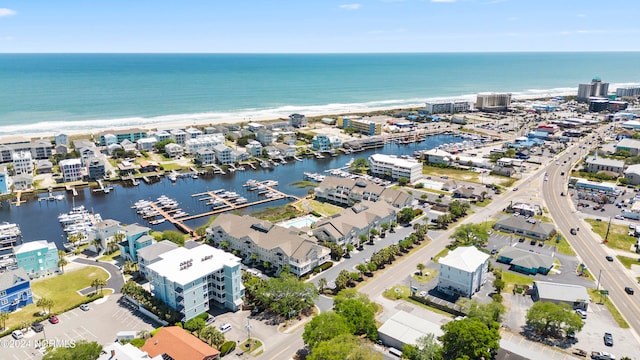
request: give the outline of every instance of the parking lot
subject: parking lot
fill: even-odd
[[[20,360],[33,359],[43,358],[36,348],[36,341],[42,341],[46,338],[46,343],[55,346],[65,346],[81,340],[94,341],[103,344],[115,341],[117,333],[121,331],[138,331],[145,330],[150,331],[159,326],[137,312],[118,302],[120,295],[112,295],[89,304],[90,309],[86,312],[78,308],[58,315],[59,323],[55,324],[44,321],[44,331],[36,333],[32,330],[28,331],[19,346],[7,347],[0,347],[0,358]],[[11,335],[2,339],[5,343],[10,344]]]

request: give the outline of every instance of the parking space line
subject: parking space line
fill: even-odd
[[[89,334],[93,337],[97,339],[98,337],[86,328],[87,327],[81,326],[84,331]]]

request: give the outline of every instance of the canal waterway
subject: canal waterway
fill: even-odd
[[[246,171],[238,171],[224,175],[202,176],[196,179],[189,177],[181,177],[174,183],[165,177],[155,184],[146,184],[142,182],[137,186],[116,185],[109,194],[94,193],[88,188],[78,189],[78,195],[74,196],[69,192],[58,192],[53,195],[64,195],[64,199],[59,201],[41,201],[31,200],[18,207],[4,202],[0,208],[0,220],[19,224],[25,242],[40,240],[54,241],[61,250],[64,239],[64,233],[58,219],[59,214],[70,211],[72,207],[82,205],[90,211],[101,214],[102,219],[112,219],[125,224],[138,223],[159,231],[177,229],[168,222],[156,225],[149,225],[145,220],[138,216],[132,206],[138,200],[155,200],[162,195],[175,199],[182,210],[192,215],[210,211],[211,207],[191,194],[220,189],[236,192],[251,202],[264,198],[242,186],[248,179],[265,180],[278,180],[279,184],[276,189],[290,195],[302,197],[308,193],[309,188],[300,188],[291,184],[304,180],[304,172],[321,173],[328,169],[343,167],[352,158],[365,158],[375,153],[412,156],[415,151],[432,149],[442,144],[460,142],[465,139],[452,135],[433,135],[418,143],[402,145],[394,143],[389,143],[380,148],[368,150],[349,155],[342,155],[320,159],[310,158],[291,162],[269,169],[252,170],[248,166]],[[266,207],[278,206],[291,202],[287,198],[243,209],[242,212],[247,214]],[[194,229],[205,224],[208,219],[205,217],[185,222]]]

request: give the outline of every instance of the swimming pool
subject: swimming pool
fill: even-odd
[[[418,181],[423,184],[425,189],[426,188],[436,190],[442,190],[442,188],[444,184],[441,182],[433,181],[426,179],[422,179]]]
[[[295,227],[297,228],[310,227],[317,221],[315,217],[311,215],[307,215],[305,216],[288,220],[281,223],[279,225],[286,228]]]

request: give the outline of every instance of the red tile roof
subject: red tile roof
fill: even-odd
[[[176,360],[213,360],[219,357],[220,352],[205,343],[196,337],[190,334],[185,330],[176,326],[161,328],[153,337],[147,340],[145,344],[141,349],[146,352],[152,357],[163,354],[167,354]]]

